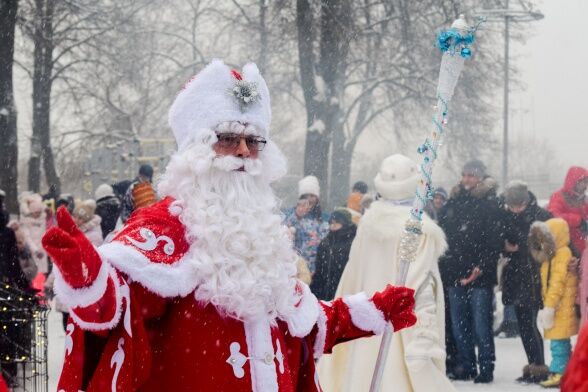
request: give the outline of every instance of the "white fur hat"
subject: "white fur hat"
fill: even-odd
[[[306,194],[313,194],[320,198],[320,186],[317,177],[311,175],[303,178],[298,182],[298,195],[299,197]]]
[[[384,199],[393,200],[403,200],[413,198],[419,181],[419,175],[416,163],[406,156],[399,154],[394,154],[384,159],[381,164],[380,169],[374,180],[376,190]]]
[[[95,200],[97,201],[103,198],[110,196],[114,196],[114,192],[112,186],[108,185],[110,184],[103,183],[96,188],[95,193]]]
[[[178,94],[169,111],[168,119],[180,150],[184,147],[203,129],[214,129],[220,122],[235,121],[251,124],[257,128],[262,136],[268,137],[271,120],[271,109],[269,92],[265,81],[254,63],[249,63],[244,66],[241,74],[233,70],[220,60],[215,59],[188,82]]]

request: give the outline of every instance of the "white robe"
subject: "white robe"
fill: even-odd
[[[417,290],[416,306],[417,324],[394,335],[383,375],[382,392],[456,391],[445,375],[445,354],[444,303],[442,286],[437,261],[446,249],[445,234],[432,220],[425,218],[423,224],[423,232],[416,259],[409,269],[406,286]],[[396,282],[399,242],[405,223],[409,217],[410,207],[393,205],[385,201],[374,202],[360,222],[357,235],[352,245],[349,261],[345,269],[337,290],[336,297],[365,290],[368,297],[389,283]],[[318,367],[319,378],[325,392],[368,391],[376,361],[381,338],[377,336],[336,346],[332,355],[323,355]]]

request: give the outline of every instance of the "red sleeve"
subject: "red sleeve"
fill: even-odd
[[[548,210],[556,217],[564,219],[572,229],[573,228],[577,227],[581,224],[582,218],[579,214],[570,212],[566,202],[561,192],[556,192],[558,193],[553,194],[551,198],[548,206]]]

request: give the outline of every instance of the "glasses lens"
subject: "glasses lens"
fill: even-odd
[[[265,145],[266,141],[262,138],[258,137],[247,137],[245,138],[247,146],[250,150],[252,150],[261,151]]]
[[[257,138],[253,137],[246,137],[245,139],[247,146],[248,149],[253,150],[258,150],[258,148],[259,142]]]
[[[219,134],[218,137],[218,142],[221,147],[226,148],[234,148],[238,146],[240,140],[240,136],[235,134]]]

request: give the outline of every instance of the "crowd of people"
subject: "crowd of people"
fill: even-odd
[[[578,167],[570,168],[563,187],[553,194],[545,209],[538,205],[538,200],[523,181],[511,181],[501,194],[482,162],[475,160],[464,165],[460,182],[449,193],[439,186],[426,208],[427,249],[420,254],[426,261],[416,262],[406,283],[425,298],[416,302],[430,313],[417,315],[433,320],[425,328],[443,328],[434,332],[436,349],[426,348],[432,363],[441,364],[449,379],[487,383],[493,380],[495,353],[493,315],[496,310],[495,291],[500,290],[505,316],[500,328],[511,336],[520,336],[528,361],[516,382],[539,383],[546,387],[559,385],[572,351],[570,339],[586,319],[588,310],[588,268],[581,268],[588,260],[586,249],[588,205],[584,195],[588,182],[588,170]],[[372,292],[394,278],[400,234],[415,188],[414,174],[405,168],[415,166],[407,157],[393,156],[384,161],[375,181],[376,191],[371,194],[363,180],[354,184],[346,205],[328,214],[321,209],[319,180],[312,175],[299,180],[297,205],[284,211],[284,223],[290,230],[293,245],[299,255],[298,276],[307,283],[318,299],[327,301],[335,297],[358,291]],[[11,220],[3,208],[1,233],[3,282],[10,282],[24,291],[52,298],[55,277],[40,240],[47,229],[55,225],[55,208],[63,205],[69,210],[80,230],[97,246],[126,221],[134,210],[153,204],[158,199],[152,186],[153,168],[144,164],[135,179],[122,184],[101,184],[95,191],[95,200],[78,200],[67,194],[52,200],[47,196],[26,192],[20,196],[20,217]],[[337,376],[343,364],[354,360],[354,347],[338,350],[320,366],[323,383],[332,378],[335,390],[344,380]],[[406,356],[391,361],[391,368],[398,369],[399,362],[410,361],[406,346],[419,334],[413,332],[411,337],[396,341],[392,351]],[[365,376],[358,386],[365,386],[374,364],[362,360],[354,366],[366,367]],[[548,367],[545,362],[543,338],[550,340],[553,360]],[[63,314],[64,330],[69,316],[67,307],[55,297],[54,308]],[[352,344],[374,353],[378,342],[367,340]],[[416,390],[425,390],[414,374],[406,380]],[[10,384],[15,375],[10,369],[4,374]],[[428,290],[423,290],[424,278],[430,280]],[[430,377],[425,379],[438,385],[440,381]]]
[[[19,218],[9,219],[0,190],[0,257],[2,282],[46,301],[56,290],[55,308],[63,313],[63,326],[71,340],[58,389],[183,390],[215,384],[215,390],[321,390],[318,379],[326,390],[368,390],[382,332],[390,322],[399,336],[393,340],[384,372],[384,388],[406,391],[455,390],[449,379],[485,384],[494,381],[495,355],[493,322],[497,290],[502,292],[501,300],[514,316],[527,359],[518,383],[539,383],[545,387],[586,382],[580,377],[566,377],[566,367],[581,367],[588,355],[572,358],[571,340],[588,316],[588,200],[588,169],[570,167],[562,188],[553,194],[544,210],[524,181],[511,181],[501,193],[481,160],[465,162],[460,180],[449,192],[435,188],[422,223],[422,235],[403,288],[389,285],[397,279],[402,237],[420,178],[416,163],[400,153],[384,158],[374,179],[374,192],[361,180],[354,184],[346,204],[328,213],[321,206],[320,180],[310,175],[299,180],[297,204],[279,214],[270,183],[285,173],[285,160],[269,136],[269,92],[255,65],[246,65],[243,75],[216,60],[178,94],[170,112],[170,124],[179,147],[155,192],[152,167],[143,164],[134,180],[97,186],[94,200],[80,200],[68,195],[22,193]],[[73,348],[95,343],[87,332],[96,331],[102,348],[71,356]],[[17,382],[14,368],[2,366],[4,378],[12,385]],[[546,365],[543,339],[550,340],[551,364]],[[208,110],[211,93],[219,107]],[[87,365],[95,370],[82,380]],[[244,379],[246,362],[251,376]],[[588,344],[586,336],[578,344]]]
[[[545,387],[559,387],[572,351],[570,340],[587,318],[588,298],[588,274],[586,244],[588,237],[588,203],[585,194],[588,183],[588,171],[580,167],[570,167],[562,188],[554,193],[544,208],[539,205],[536,197],[523,181],[510,181],[502,192],[481,161],[473,160],[463,166],[461,180],[447,193],[443,187],[436,188],[426,210],[425,227],[439,230],[425,233],[430,249],[419,254],[438,265],[416,262],[406,286],[417,290],[416,306],[425,309],[429,300],[431,315],[416,313],[419,319],[436,319],[428,327],[435,337],[424,348],[398,339],[391,351],[405,356],[392,362],[388,374],[395,379],[399,363],[405,362],[410,374],[410,362],[424,353],[434,364],[444,360],[444,372],[452,380],[472,380],[476,383],[490,383],[494,380],[495,356],[494,335],[520,337],[527,359],[517,383],[539,383]],[[347,206],[335,209],[329,217],[321,211],[318,179],[307,176],[299,182],[299,204],[286,212],[285,222],[296,234],[295,248],[306,260],[313,275],[310,287],[319,299],[327,300],[356,291],[372,291],[386,281],[394,281],[399,238],[416,188],[416,181],[404,167],[417,167],[405,157],[393,156],[385,160],[375,180],[376,190],[373,197],[367,192],[367,185],[361,181],[354,185]],[[340,378],[346,366],[366,369],[364,378],[355,371],[352,377],[358,390],[366,389],[375,363],[353,353],[370,351],[375,361],[378,339],[358,341],[346,347],[337,348],[331,357],[323,359],[320,367],[322,383],[336,390],[352,381]],[[428,390],[414,373],[408,376],[406,390]],[[497,298],[504,306],[504,321],[495,329],[494,316],[497,311]],[[545,364],[544,339],[550,341],[552,363]],[[438,283],[425,291],[422,280],[427,276]],[[431,376],[437,373],[429,371],[427,380],[438,386],[443,383]],[[408,347],[416,348],[417,353],[411,353]],[[378,202],[368,207],[374,197]],[[441,326],[443,331],[431,330]],[[410,329],[401,334],[410,335]]]

